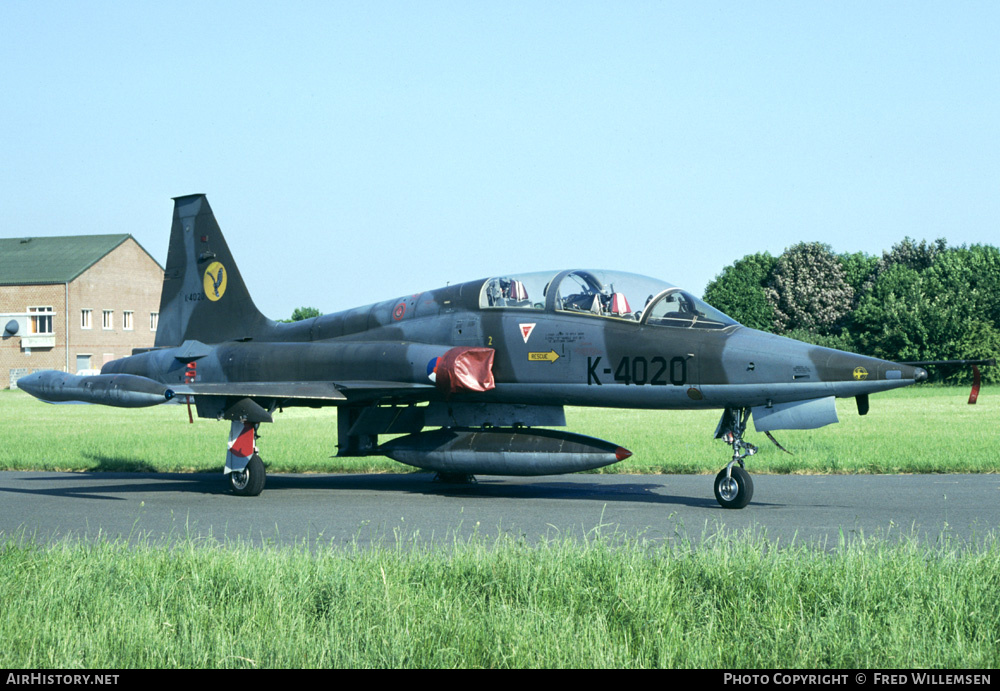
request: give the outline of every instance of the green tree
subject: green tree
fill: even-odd
[[[863,286],[863,291],[868,292],[881,273],[898,264],[905,266],[920,272],[929,268],[934,264],[938,256],[947,250],[947,241],[943,238],[939,238],[929,245],[926,240],[921,240],[919,244],[907,235],[902,241],[896,244],[888,251],[883,251],[883,256],[876,261]]]
[[[838,256],[844,271],[844,278],[853,289],[855,304],[861,299],[866,287],[866,282],[876,272],[880,259],[862,252],[855,253],[845,253]]]
[[[853,304],[854,290],[847,281],[843,265],[828,245],[816,242],[803,242],[786,249],[776,262],[772,274],[772,280],[766,291],[768,299],[774,310],[774,330],[779,333],[795,330],[804,330],[820,335],[835,335],[839,333]]]
[[[932,305],[930,330],[934,350],[940,354],[937,359],[982,359],[1000,357],[1000,261],[1000,251],[993,246],[978,246],[951,248],[939,254],[933,264],[923,272],[927,284],[926,293]],[[1000,374],[994,366],[983,371],[987,381],[1000,381]],[[963,371],[950,378],[968,380],[969,373]]]
[[[907,361],[937,359],[931,356],[930,318],[931,304],[924,298],[925,282],[918,271],[901,263],[882,271],[867,293],[862,297],[853,315],[852,326],[855,338],[862,353],[895,361]]]
[[[286,323],[290,323],[321,316],[324,314],[314,307],[307,307],[303,306],[295,309],[292,314],[290,319],[278,321]]]
[[[763,330],[771,330],[774,320],[774,309],[768,301],[765,292],[765,287],[771,279],[771,274],[777,258],[766,252],[746,256],[727,267],[708,284],[704,293],[704,300],[747,327]]]
[[[1000,356],[1000,250],[989,245],[946,249],[940,241],[933,249],[933,258],[928,263],[926,252],[919,261],[890,261],[880,268],[868,292],[861,299],[853,315],[852,330],[863,353],[898,361],[994,358]],[[969,381],[971,370],[960,370],[947,377],[951,381]],[[997,367],[983,369],[985,381],[1000,381]]]
[[[947,241],[943,238],[939,238],[929,245],[926,240],[921,240],[919,244],[907,236],[904,240],[893,246],[890,252],[884,253],[881,263],[885,266],[890,266],[896,264],[902,264],[918,271],[923,271],[933,266],[937,259],[947,248]]]
[[[834,255],[827,244],[799,243],[775,258],[766,252],[746,256],[727,267],[706,287],[704,299],[748,327],[777,332],[795,339],[844,350],[851,350],[895,361],[1000,358],[1000,249],[989,245],[949,248],[945,239],[918,242],[907,237],[877,258],[861,252]],[[946,377],[950,382],[967,382],[971,377],[971,368],[962,368]],[[983,368],[984,381],[1000,382],[1000,367]]]

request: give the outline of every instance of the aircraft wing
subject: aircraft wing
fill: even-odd
[[[336,401],[347,399],[332,382],[232,382],[230,383],[196,383],[170,386],[177,396],[227,396]]]
[[[312,381],[302,382],[253,382],[197,383],[172,386],[174,394],[180,396],[216,396],[311,401],[327,401],[334,405],[344,402],[389,398],[422,400],[431,397],[435,390],[434,385],[387,381],[361,380],[363,381],[323,382]]]
[[[357,402],[390,398],[403,399],[409,401],[418,400],[426,400],[433,397],[436,393],[436,387],[432,384],[421,384],[415,383],[369,380],[359,381],[338,381],[335,385],[349,402]]]
[[[193,397],[200,417],[237,420],[247,423],[272,422],[273,408],[299,404],[311,406],[340,405],[357,402],[372,404],[389,399],[394,402],[427,400],[435,394],[435,386],[401,382],[364,381],[339,383],[310,381],[304,382],[259,382],[192,383],[171,387],[175,397]]]

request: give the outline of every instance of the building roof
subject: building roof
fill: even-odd
[[[129,233],[108,235],[91,235],[48,237],[0,238],[0,285],[33,285],[63,283],[71,282],[116,248],[129,239],[135,240]]]

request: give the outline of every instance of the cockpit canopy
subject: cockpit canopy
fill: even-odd
[[[583,314],[632,321],[650,325],[689,328],[720,329],[737,324],[734,320],[690,294],[668,283],[643,276],[621,272],[585,270],[568,270],[557,273],[543,272],[494,277],[485,281],[481,289],[480,308],[514,308]]]

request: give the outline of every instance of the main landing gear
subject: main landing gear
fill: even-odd
[[[732,509],[743,509],[752,499],[754,488],[752,479],[744,467],[744,459],[756,453],[758,448],[742,440],[750,415],[750,409],[726,408],[716,432],[716,438],[720,438],[733,447],[733,457],[726,467],[718,473],[715,479],[714,488],[716,499],[723,508]]]
[[[266,472],[262,461],[258,454],[254,453],[248,461],[246,467],[241,471],[234,471],[228,474],[230,487],[237,496],[258,496],[264,488],[266,477]]]
[[[256,441],[259,423],[255,424],[234,420],[231,425],[231,430],[225,468],[230,489],[238,496],[258,496],[265,487],[266,473],[263,462],[257,452]]]

